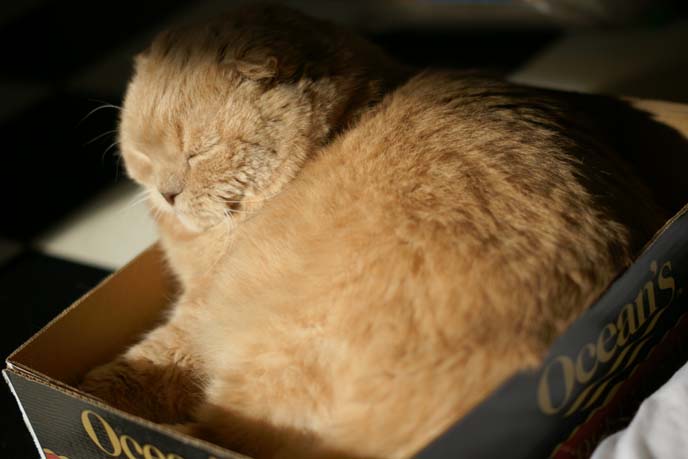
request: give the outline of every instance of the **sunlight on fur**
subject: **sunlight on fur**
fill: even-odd
[[[278,6],[248,6],[209,23],[165,31],[138,57],[122,110],[119,140],[128,175],[148,191],[169,265],[183,287],[165,322],[117,359],[90,372],[80,387],[117,407],[257,458],[409,458],[483,399],[515,371],[536,367],[553,340],[599,295],[664,221],[665,213],[655,205],[649,192],[619,155],[619,147],[571,96],[509,84],[476,74],[414,71],[393,61],[374,46],[340,28]],[[600,98],[598,102],[614,110],[623,103]]]

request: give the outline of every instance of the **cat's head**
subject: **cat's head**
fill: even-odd
[[[136,58],[135,73],[129,85],[122,110],[119,138],[121,151],[128,175],[151,191],[152,205],[159,211],[173,213],[187,229],[202,231],[227,219],[238,221],[283,187],[299,170],[307,158],[384,91],[400,81],[398,67],[373,46],[337,28],[284,7],[260,5],[243,7],[209,23],[179,28],[160,34],[149,48]]]

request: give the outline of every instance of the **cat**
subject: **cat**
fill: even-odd
[[[643,182],[620,156],[619,146],[572,96],[516,85],[474,73],[412,70],[397,63],[375,47],[343,29],[280,6],[250,4],[210,22],[162,33],[138,59],[125,99],[120,124],[120,148],[129,176],[149,190],[168,264],[182,287],[164,323],[116,359],[87,373],[79,388],[114,406],[256,458],[316,457],[403,458],[412,456],[517,371],[536,367],[552,342],[630,262],[667,217]]]

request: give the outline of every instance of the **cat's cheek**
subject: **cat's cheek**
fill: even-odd
[[[189,231],[195,233],[199,233],[203,231],[203,227],[196,219],[189,217],[186,213],[177,211],[179,212],[175,212],[175,215],[180,223]]]
[[[140,153],[132,152],[126,153],[122,152],[122,156],[127,174],[131,179],[144,186],[151,178],[153,172],[153,168],[150,159]]]
[[[199,232],[208,230],[220,224],[224,224],[231,223],[232,219],[229,212],[222,204],[202,199],[196,199],[197,206],[192,207],[188,207],[181,203],[175,210],[180,219],[188,229]]]

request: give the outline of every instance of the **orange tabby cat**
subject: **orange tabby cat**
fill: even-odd
[[[399,458],[411,456],[480,401],[515,371],[536,365],[554,338],[605,289],[664,220],[641,184],[617,157],[613,146],[567,97],[472,75],[421,73],[414,76],[370,45],[340,29],[277,6],[244,7],[213,23],[162,34],[138,60],[125,101],[119,137],[129,176],[150,190],[166,255],[183,288],[166,322],[113,362],[89,372],[81,388],[125,410],[161,423],[183,423],[183,431],[255,457],[344,457]]]

